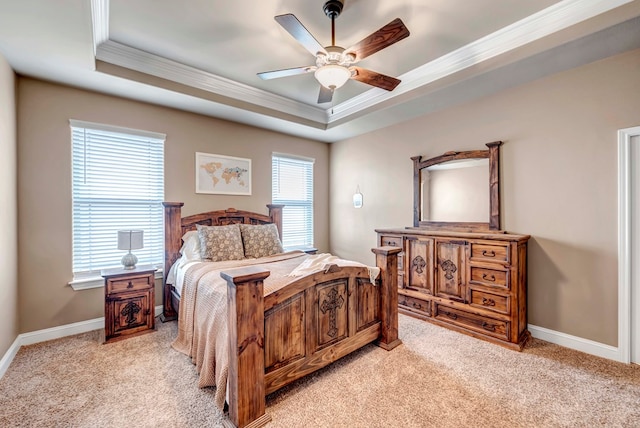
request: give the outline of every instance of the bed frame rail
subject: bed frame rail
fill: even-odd
[[[263,295],[263,282],[270,272],[258,266],[234,269],[222,272],[221,276],[227,281],[228,292],[230,357],[228,389],[229,418],[236,427],[260,427],[272,419],[265,412],[266,405],[265,396],[281,387],[325,366],[371,342],[375,342],[384,349],[390,350],[402,343],[398,337],[397,286],[397,255],[402,249],[394,247],[380,247],[372,250],[376,256],[376,264],[382,270],[377,284],[371,284],[366,267],[344,267],[310,275],[295,283],[295,289],[279,294]]]

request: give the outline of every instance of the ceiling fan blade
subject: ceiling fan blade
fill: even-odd
[[[314,68],[311,66],[304,66],[306,67],[301,67],[285,69],[269,71],[258,73],[257,74],[261,79],[266,80],[296,75],[303,74],[310,72]]]
[[[366,69],[354,66],[350,68],[355,71],[351,78],[358,81],[377,87],[390,91],[396,88],[401,81],[401,80],[388,76]]]
[[[397,18],[386,25],[346,50],[346,52],[351,52],[355,54],[355,61],[359,61],[409,36],[411,34],[400,18]]]
[[[318,104],[330,102],[332,101],[333,91],[333,90],[327,88],[321,85],[320,84],[320,89],[318,99]]]
[[[318,52],[322,52],[326,54],[324,47],[319,43],[296,17],[292,14],[276,15],[275,20],[288,32],[306,49],[313,55],[316,56]]]

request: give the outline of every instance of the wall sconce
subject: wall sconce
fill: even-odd
[[[130,251],[143,248],[143,230],[124,230],[122,231],[118,231],[118,250],[126,250],[129,252],[123,256],[121,261],[124,268],[128,270],[135,269],[135,266],[138,260],[136,256]]]
[[[360,191],[359,186],[357,186],[356,192],[353,196],[353,204],[354,208],[361,208],[363,205],[363,196],[361,192]]]

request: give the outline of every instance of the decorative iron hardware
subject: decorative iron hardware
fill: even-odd
[[[440,264],[442,268],[445,272],[445,278],[449,280],[453,279],[453,275],[457,270],[457,266],[450,260],[446,260],[440,263]]]
[[[419,255],[413,259],[412,264],[412,269],[416,271],[416,273],[420,274],[423,273],[426,266],[426,261]]]
[[[129,281],[127,287],[127,288],[131,289],[129,288],[133,288],[133,284],[132,281]]]
[[[488,299],[484,297],[482,299],[482,304],[486,306],[495,306],[496,303],[495,302],[493,299]]]
[[[486,323],[488,322],[483,322],[482,326],[485,330],[493,332],[497,331],[496,330],[496,326],[492,324]]]
[[[141,311],[141,307],[133,301],[129,301],[120,312],[121,316],[126,316],[125,322],[129,325],[133,324],[136,320],[135,316]]]
[[[443,311],[443,314],[452,319],[452,320],[456,320],[458,316],[454,313]]]
[[[341,308],[344,303],[344,299],[342,295],[338,296],[338,290],[334,286],[328,294],[328,298],[323,301],[320,307],[323,314],[329,311],[329,324],[330,328],[327,333],[330,337],[334,338],[338,334],[337,323],[337,309]]]
[[[494,275],[488,275],[485,273],[483,273],[482,278],[483,280],[492,281],[490,282],[495,282],[496,279]]]
[[[482,253],[483,256],[488,257],[495,257],[496,255],[496,254],[493,250],[487,251],[488,250],[483,250]]]

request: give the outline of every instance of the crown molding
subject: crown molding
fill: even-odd
[[[365,111],[388,106],[395,98],[399,103],[401,95],[408,94],[422,87],[518,48],[628,3],[634,0],[564,0],[406,73],[400,76],[402,82],[392,93],[376,87],[328,109],[324,109],[299,102],[165,58],[109,40],[109,0],[91,0],[94,35],[95,59],[101,61],[185,85],[231,99],[259,106],[264,109],[276,111],[323,125],[324,129],[330,128],[332,123],[344,121]]]
[[[500,55],[513,50],[625,4],[634,0],[564,0],[551,6],[423,65],[400,76],[402,82],[392,93],[376,88],[372,89],[335,106],[329,117],[329,123],[344,119],[365,109],[407,93]]]

